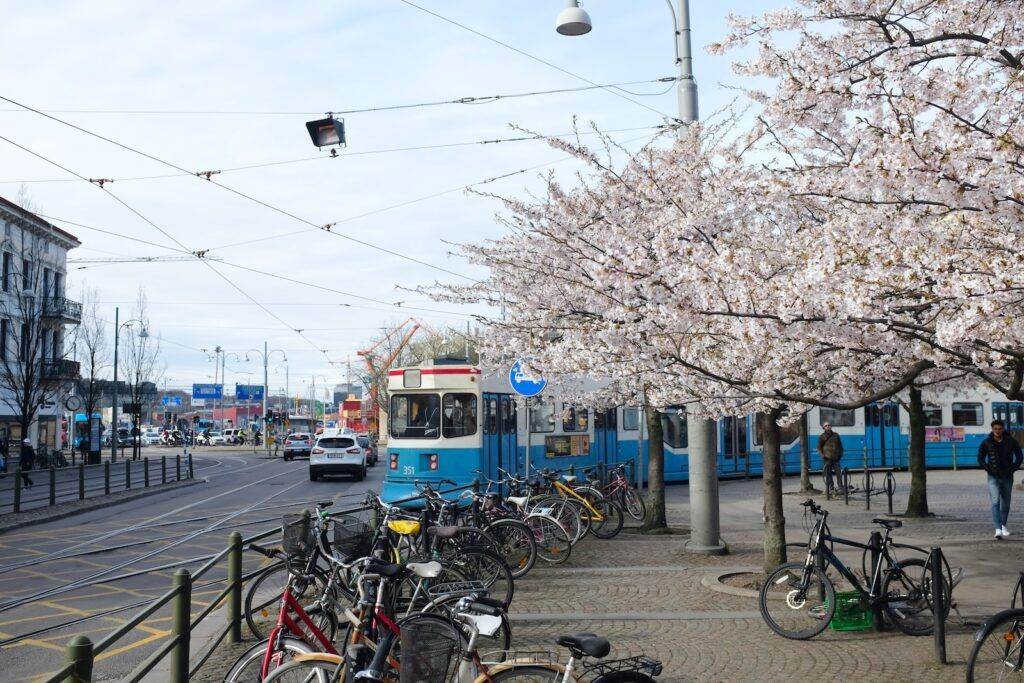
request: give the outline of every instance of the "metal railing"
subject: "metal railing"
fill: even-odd
[[[80,371],[80,364],[76,361],[64,359],[43,361],[42,371],[44,379],[75,379],[79,377]]]
[[[0,498],[7,492],[11,495],[10,512],[17,513],[29,508],[34,509],[55,505],[59,502],[79,501],[130,489],[146,489],[152,486],[194,478],[192,454],[188,453],[183,460],[181,453],[170,460],[163,454],[156,465],[151,466],[151,459],[147,457],[134,461],[128,459],[115,463],[108,461],[91,466],[76,461],[72,452],[72,462],[66,467],[51,466],[45,469],[22,470],[20,466],[13,471],[10,487],[0,488]],[[34,494],[35,485],[46,484],[43,494]],[[58,473],[74,471],[73,475],[59,480]],[[26,488],[25,481],[26,476],[36,484],[30,489]],[[43,505],[30,506],[41,501]],[[0,505],[7,507],[5,502]]]
[[[81,303],[62,297],[46,297],[43,302],[42,312],[44,317],[54,318],[58,318],[72,322],[77,323],[81,322],[83,307]]]

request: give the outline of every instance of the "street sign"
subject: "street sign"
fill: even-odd
[[[73,412],[78,410],[82,408],[83,403],[81,398],[75,395],[72,395],[67,397],[65,401],[65,408],[68,410]]]
[[[236,400],[242,401],[262,402],[264,394],[264,389],[263,385],[236,385]]]
[[[193,384],[192,395],[193,399],[223,399],[223,384]]]
[[[198,398],[193,397],[190,402],[192,407],[205,407],[206,399]]]
[[[523,368],[523,359],[519,359],[512,366],[509,372],[509,381],[513,390],[518,394],[527,398],[535,396],[541,393],[547,385],[547,381],[540,377],[529,376]]]
[[[182,400],[180,396],[162,396],[162,406],[182,406]]]

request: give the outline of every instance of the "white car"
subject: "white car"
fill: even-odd
[[[218,431],[211,431],[209,435],[208,441],[208,445],[213,446],[222,446],[226,444],[226,441],[222,433]]]
[[[142,434],[142,445],[159,445],[161,442],[161,431],[154,428],[146,428]]]
[[[310,453],[309,464],[309,476],[311,481],[318,481],[321,476],[335,474],[347,474],[352,476],[355,481],[362,481],[366,475],[366,462],[364,450],[357,442],[354,435],[329,435],[319,437]]]

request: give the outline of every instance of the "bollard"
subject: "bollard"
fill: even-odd
[[[175,465],[176,471],[176,481],[181,481],[181,455],[176,453],[176,461]]]
[[[173,576],[172,585],[177,592],[172,602],[172,615],[171,636],[177,642],[170,654],[170,669],[169,680],[174,683],[187,683],[189,674],[190,644],[191,579],[190,573],[185,569],[178,569]]]
[[[849,468],[843,468],[842,473],[842,480],[844,495],[844,504],[849,505],[850,484],[849,483]]]
[[[93,658],[93,643],[86,635],[76,635],[67,645],[65,650],[67,663],[74,663],[73,668],[63,680],[62,683],[87,683],[92,680]]]
[[[20,465],[15,471],[13,506],[13,512],[20,512],[21,508],[22,476],[22,471]]]
[[[873,531],[870,536],[868,546],[869,544],[871,563],[870,568],[873,574],[878,564],[881,553],[882,539],[881,533],[877,531]],[[881,631],[884,626],[884,619],[881,604],[872,606],[872,615],[874,630]]]
[[[149,473],[149,458],[147,457],[142,458],[143,464],[143,474],[144,488],[148,488],[150,484]]]
[[[84,462],[78,464],[78,483],[79,499],[84,501],[85,495],[85,474],[84,469],[85,467]]]
[[[945,581],[943,570],[943,561],[941,548],[932,548],[929,557],[930,572],[933,578],[932,592],[933,596],[933,631],[936,660],[941,664],[947,664],[945,633],[945,614],[946,610]]]
[[[56,469],[52,464],[49,468],[49,505],[53,507],[56,503]]]
[[[110,493],[110,461],[104,462],[104,493],[109,496]]]
[[[871,511],[871,489],[873,484],[872,479],[872,474],[870,470],[866,470],[864,475],[865,485],[865,494],[866,510]]]
[[[124,459],[124,469],[125,489],[131,489],[131,471],[130,467],[131,459]]]
[[[167,481],[166,455],[165,455],[161,455],[161,483],[166,485]]]
[[[886,489],[888,508],[888,514],[893,515],[893,499],[895,488],[895,479],[894,475],[891,471],[886,474]]]
[[[74,466],[77,464],[76,461],[76,450],[72,447],[71,454],[71,465]]]
[[[231,590],[228,599],[228,609],[227,616],[230,627],[229,642],[236,643],[242,642],[242,535],[236,531],[229,536],[229,550],[227,558],[227,580]]]
[[[194,479],[193,457],[190,451],[187,456],[188,458],[188,479]]]

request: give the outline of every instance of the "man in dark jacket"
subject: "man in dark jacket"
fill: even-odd
[[[31,440],[26,438],[23,441],[20,452],[20,459],[19,464],[22,474],[23,485],[28,489],[35,485],[28,473],[34,466],[36,457],[35,451],[32,446]]]
[[[843,452],[843,446],[839,435],[833,431],[830,423],[822,424],[823,430],[819,437],[817,447],[823,463],[823,475],[825,480],[826,492],[836,489],[835,482],[839,475],[839,465]]]
[[[987,476],[996,540],[1003,539],[1011,534],[1006,527],[1010,504],[1014,472],[1019,469],[1024,459],[1024,453],[1015,438],[1005,433],[1005,424],[997,419],[991,422],[991,433],[980,445],[978,453],[978,464],[987,472]]]

